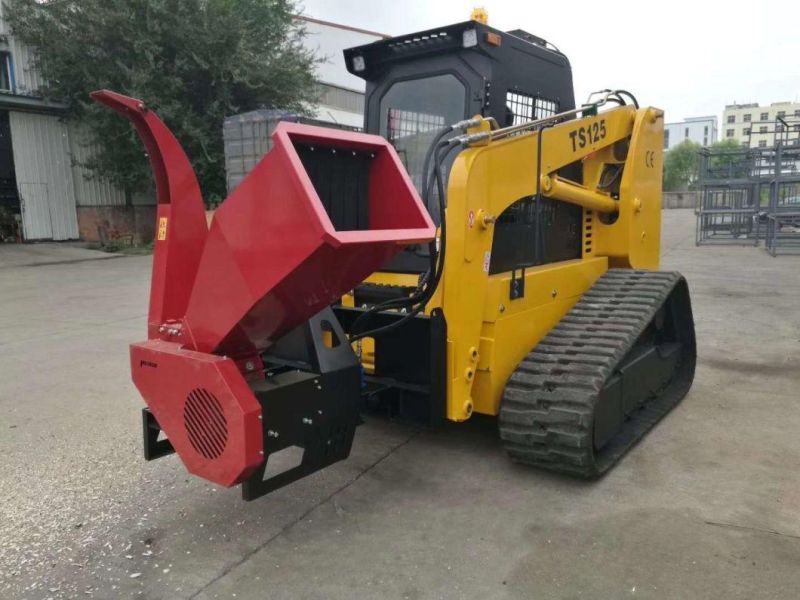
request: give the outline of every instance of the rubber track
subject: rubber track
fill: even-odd
[[[626,421],[621,432],[596,454],[593,448],[593,411],[599,392],[683,277],[679,273],[612,269],[602,276],[559,323],[518,366],[506,386],[499,416],[500,435],[510,456],[514,461],[541,468],[587,478],[596,477],[608,470],[614,463],[683,398],[691,385],[693,368],[678,371],[660,395],[648,402]]]

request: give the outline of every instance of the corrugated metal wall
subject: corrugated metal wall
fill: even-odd
[[[42,79],[38,71],[31,66],[33,57],[32,51],[25,45],[18,41],[10,35],[9,29],[2,13],[4,4],[0,2],[0,36],[7,36],[7,40],[6,45],[12,56],[16,87],[15,93],[23,95],[31,95],[42,85]]]
[[[356,113],[362,120],[365,110],[365,97],[364,93],[322,83],[318,84],[319,103],[327,106],[331,106],[337,108],[350,112]]]
[[[72,169],[75,188],[75,195],[77,206],[116,206],[125,205],[125,193],[106,180],[92,178],[87,180],[86,176],[91,172],[81,166],[97,152],[96,147],[89,144],[85,130],[75,125],[68,126],[72,163]]]
[[[24,234],[27,240],[44,239],[64,240],[79,238],[76,206],[125,206],[125,194],[107,181],[84,178],[89,172],[79,164],[89,159],[96,150],[87,143],[87,138],[78,127],[65,125],[57,117],[49,115],[9,111],[17,183],[22,205]],[[33,65],[34,52],[11,35],[3,13],[4,7],[0,1],[0,50],[11,52],[14,74],[15,94],[33,96],[44,81]]]
[[[69,128],[55,116],[13,111],[9,113],[16,176],[22,204],[24,234],[27,240],[44,239],[65,240],[78,238],[74,179],[70,157]]]
[[[42,84],[42,79],[38,70],[31,67],[33,55],[30,49],[25,45],[19,42],[15,38],[10,38],[10,49],[12,56],[16,86],[15,93],[23,95],[32,95]]]

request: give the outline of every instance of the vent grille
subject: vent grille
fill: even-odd
[[[538,97],[518,91],[514,91],[508,90],[506,96],[506,104],[507,112],[506,125],[508,126],[521,124],[555,115],[558,112],[559,106],[558,102]]]
[[[219,401],[214,395],[204,388],[196,388],[187,396],[184,408],[184,424],[191,444],[198,453],[207,459],[217,459],[224,451],[228,440],[227,422]]]
[[[584,230],[583,234],[584,250],[584,256],[591,255],[593,250],[592,238],[593,230],[593,214],[591,210],[584,210]]]

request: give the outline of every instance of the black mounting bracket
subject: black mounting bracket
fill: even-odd
[[[511,300],[523,298],[525,294],[525,267],[523,266],[519,271],[519,277],[517,276],[518,270],[513,268],[511,272],[510,289],[509,296]]]
[[[262,408],[264,461],[242,484],[243,500],[253,500],[349,456],[356,428],[360,421],[361,366],[332,310],[327,308],[280,340],[262,356],[266,369],[266,378],[250,385]],[[279,473],[267,476],[270,457],[290,447],[302,448],[303,454],[299,463]]]
[[[142,408],[143,440],[144,456],[145,460],[150,461],[176,452],[168,439],[159,440],[158,438],[162,430],[155,417],[148,408]]]

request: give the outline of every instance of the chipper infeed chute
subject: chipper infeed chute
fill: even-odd
[[[273,136],[273,147],[215,213],[209,229],[197,178],[179,143],[160,119],[139,100],[102,90],[92,96],[130,119],[145,144],[154,173],[158,203],[147,341],[131,345],[132,378],[150,408],[144,412],[146,458],[153,459],[176,450],[189,471],[224,486],[245,483],[245,497],[255,497],[348,455],[357,418],[360,366],[329,306],[408,245],[431,241],[436,231],[393,148],[381,137],[282,122]],[[270,481],[262,481],[268,455],[292,445],[305,450],[302,464]]]

